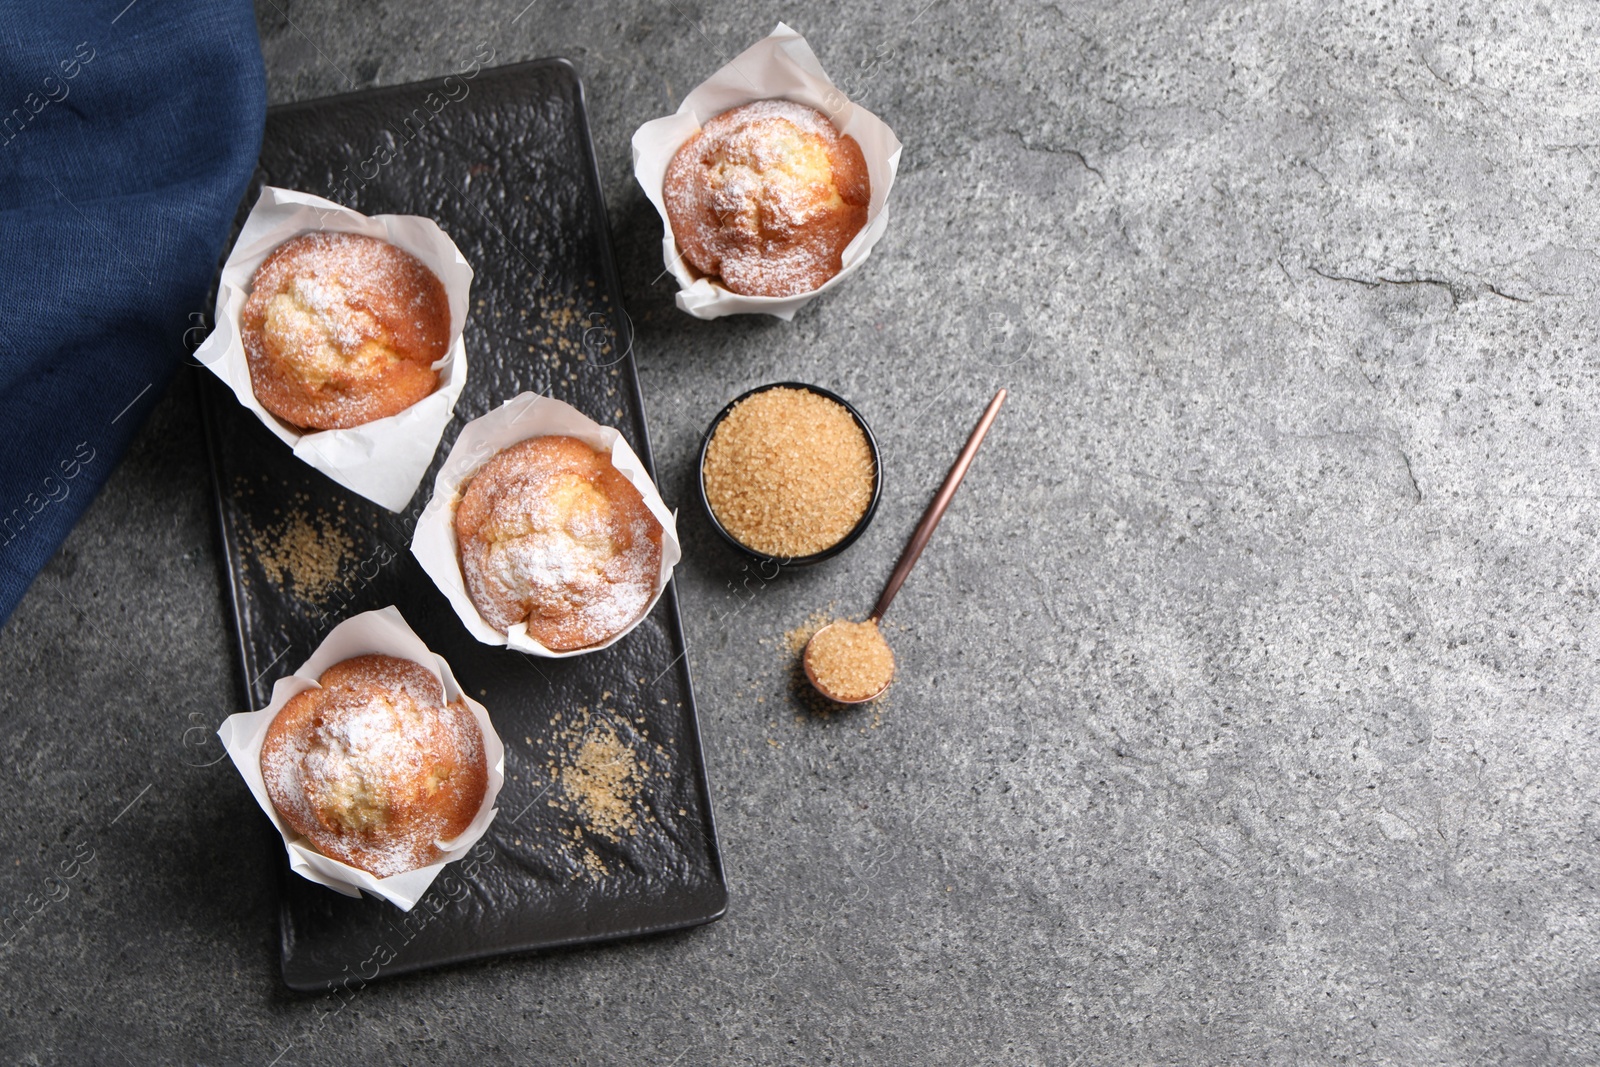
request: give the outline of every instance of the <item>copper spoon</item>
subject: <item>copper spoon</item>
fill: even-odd
[[[1007,389],[1001,388],[990,402],[905,547],[867,621],[876,624],[882,619],[948,508],[980,445],[995,419],[1007,395]],[[819,683],[812,666],[812,650],[817,638],[839,623],[830,623],[817,631],[808,641],[803,654],[803,664],[806,675],[811,684],[821,695],[836,703],[855,704],[867,702],[881,695],[893,680],[893,675],[875,692],[868,696],[852,699],[844,699],[830,692]]]

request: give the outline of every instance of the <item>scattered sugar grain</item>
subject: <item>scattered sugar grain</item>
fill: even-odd
[[[281,588],[287,586],[301,599],[316,602],[338,584],[346,560],[352,557],[355,546],[338,519],[321,510],[314,518],[296,507],[285,519],[259,530],[250,529],[244,538],[269,580]]]

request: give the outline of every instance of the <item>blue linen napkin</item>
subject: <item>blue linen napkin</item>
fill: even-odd
[[[4,621],[105,480],[184,355],[183,335],[203,320],[205,297],[259,153],[265,108],[265,78],[250,0],[58,0],[36,5],[0,0],[0,442],[0,624]]]

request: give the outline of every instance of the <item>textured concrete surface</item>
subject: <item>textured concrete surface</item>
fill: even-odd
[[[1600,1062],[1600,738],[1595,697],[1597,346],[1595,185],[1599,15],[1578,5],[1229,3],[809,4],[492,2],[437,5],[264,0],[258,11],[275,102],[448,73],[486,42],[499,62],[566,53],[583,68],[667,498],[681,504],[699,431],[726,398],[775,377],[816,380],[861,405],[886,448],[888,492],[874,529],[839,561],[768,584],[750,580],[686,506],[687,563],[679,573],[733,903],[725,921],[684,935],[545,957],[500,960],[368,987],[350,1001],[294,997],[277,983],[263,822],[207,737],[237,692],[192,398],[180,382],[81,526],[0,636],[2,906],[33,916],[0,950],[0,1059],[26,1063],[497,1061],[598,1064],[1569,1064]],[[892,124],[907,145],[888,235],[865,270],[796,320],[695,322],[675,311],[659,262],[659,222],[630,177],[628,136],[782,16],[807,33],[834,77]],[[970,422],[999,383],[1013,399],[889,621],[902,677],[882,707],[819,719],[792,701],[784,633],[821,609],[863,613]]]

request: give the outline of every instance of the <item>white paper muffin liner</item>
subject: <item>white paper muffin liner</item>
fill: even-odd
[[[431,219],[401,215],[368,216],[312,194],[266,186],[248,217],[222,271],[215,313],[215,328],[195,354],[295,455],[340,484],[390,510],[403,511],[420,484],[466,382],[467,363],[462,334],[467,314],[473,271],[450,238]],[[274,249],[295,236],[312,231],[345,232],[383,239],[414,255],[442,280],[450,307],[450,348],[432,367],[441,373],[436,391],[397,414],[348,429],[305,432],[282,421],[262,406],[254,394],[240,328],[240,319],[258,267]]]
[[[353,898],[364,890],[409,912],[448,863],[464,858],[484,834],[498,812],[494,805],[504,780],[504,748],[483,706],[463,691],[445,660],[430,651],[393,606],[354,616],[335,627],[298,671],[275,682],[270,704],[260,711],[235,714],[226,719],[217,733],[259,805],[280,832],[292,869],[304,878]],[[446,703],[461,699],[473,715],[482,734],[489,782],[478,814],[463,833],[448,844],[443,857],[435,864],[382,878],[324,855],[285,823],[270,799],[260,765],[260,754],[270,725],[287,701],[305,690],[319,688],[317,680],[326,669],[347,659],[376,652],[420,663],[442,680]]]
[[[601,425],[567,403],[526,391],[465,426],[435,479],[434,493],[415,528],[410,550],[447,599],[471,634],[483,643],[504,646],[541,657],[560,658],[581,655],[611,646],[632,630],[653,610],[682,554],[673,512],[668,509],[643,464],[617,429]],[[662,526],[662,551],[658,583],[646,609],[629,626],[604,642],[571,651],[553,651],[526,633],[526,625],[518,622],[504,635],[482,618],[465,589],[453,520],[463,484],[488,460],[507,447],[532,438],[557,435],[574,437],[595,449],[608,452],[615,468],[640,492],[648,509]]]
[[[688,94],[675,114],[644,123],[631,138],[635,177],[663,219],[663,254],[666,267],[678,281],[677,306],[696,318],[709,319],[740,313],[765,313],[790,321],[799,308],[840,283],[864,262],[889,225],[887,205],[903,147],[891,129],[874,114],[853,103],[828,77],[802,35],[780,22],[770,36],[751,46]],[[856,139],[867,163],[871,187],[867,224],[843,250],[841,271],[814,291],[787,297],[745,296],[731,292],[708,278],[700,277],[679,252],[665,203],[664,182],[669,164],[681,146],[711,118],[734,107],[759,100],[779,98],[805,104],[828,116],[840,132]]]

